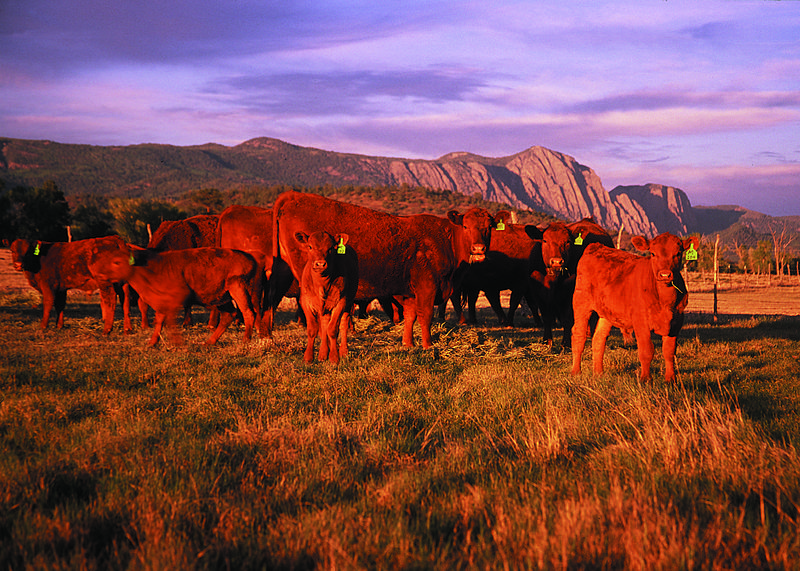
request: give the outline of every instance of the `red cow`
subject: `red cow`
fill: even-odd
[[[253,309],[261,297],[263,263],[247,253],[230,249],[202,248],[156,252],[149,250],[134,250],[121,242],[114,251],[93,250],[90,265],[94,272],[110,280],[128,282],[156,313],[156,322],[149,346],[157,344],[164,321],[175,345],[181,343],[181,334],[175,323],[179,310],[193,304],[219,309],[222,313],[218,326],[204,344],[214,344],[233,320],[237,308],[243,314],[245,325],[245,341],[251,338],[253,326],[258,324],[258,315]]]
[[[156,251],[178,250],[202,247],[213,247],[215,243],[215,231],[220,217],[216,215],[197,215],[185,219],[173,221],[163,221],[149,240],[147,248]],[[142,316],[142,321],[141,325],[143,329],[148,328],[148,305],[139,297],[138,306]],[[190,308],[187,308],[184,318],[184,325],[190,325],[192,321]],[[210,325],[216,321],[212,311]]]
[[[473,208],[462,214],[451,211],[446,219],[430,215],[400,217],[314,195],[290,191],[280,195],[273,208],[274,256],[286,261],[295,277],[300,277],[306,256],[294,238],[296,232],[326,231],[332,234],[347,233],[352,243],[358,244],[359,282],[356,299],[379,299],[397,295],[403,300],[404,316],[403,345],[413,346],[413,325],[418,318],[421,326],[423,348],[432,347],[430,328],[434,306],[450,297],[454,287],[458,285],[469,263],[483,260],[489,245],[494,220],[486,210]]]
[[[301,230],[295,233],[295,240],[306,249],[307,261],[300,280],[300,302],[305,315],[307,327],[307,345],[304,356],[306,362],[313,361],[315,338],[320,335],[319,361],[329,358],[334,364],[347,354],[347,338],[353,305],[358,285],[358,258],[353,248],[347,246],[349,239],[348,234],[339,234],[334,237],[326,232],[315,232],[309,236]]]
[[[264,296],[259,305],[263,329],[269,338],[272,334],[274,312],[282,299],[269,299],[269,280],[273,279],[273,211],[268,209],[255,206],[233,205],[224,210],[220,216],[216,231],[216,247],[258,252],[265,257],[265,269]],[[274,290],[286,291],[286,296],[295,298],[299,297],[299,285],[284,262],[278,261],[278,265],[283,264],[284,271],[275,272],[275,279],[287,281],[275,286]],[[298,305],[298,319],[302,314],[302,310]],[[267,312],[267,306],[272,309]]]
[[[681,239],[667,232],[650,240],[636,235],[631,240],[637,249],[650,252],[650,256],[646,257],[596,244],[587,247],[578,265],[573,303],[575,320],[572,330],[573,358],[572,375],[581,372],[581,355],[585,345],[591,313],[595,312],[600,316],[592,341],[593,365],[595,373],[602,373],[606,340],[612,326],[634,330],[641,364],[640,380],[651,381],[651,364],[654,352],[651,330],[662,337],[662,349],[665,365],[665,381],[675,380],[675,353],[678,334],[683,324],[683,313],[688,302],[687,288],[680,272],[683,254],[694,238]]]
[[[556,221],[550,224],[542,231],[533,226],[527,226],[526,231],[531,238],[541,239],[541,258],[536,261],[532,274],[533,288],[542,313],[544,325],[543,341],[552,346],[553,338],[552,330],[557,317],[563,327],[562,350],[569,350],[571,346],[571,330],[573,322],[572,300],[575,284],[575,274],[578,263],[586,247],[591,244],[598,243],[613,248],[613,242],[610,235],[590,218],[585,218],[579,221],[568,224]]]
[[[174,221],[163,221],[148,242],[148,248],[158,251],[175,250],[202,247],[213,247],[215,243],[215,231],[220,217],[216,215],[197,215],[186,219]]]
[[[68,289],[79,289],[88,293],[100,289],[101,307],[104,325],[103,334],[109,334],[113,326],[117,294],[112,280],[107,280],[93,272],[89,266],[92,250],[104,251],[116,248],[122,241],[118,236],[101,237],[69,242],[38,242],[32,243],[22,239],[15,240],[11,245],[12,258],[15,270],[23,272],[31,286],[41,293],[43,302],[43,316],[40,328],[47,329],[51,311],[55,307],[57,317],[56,324],[57,329],[62,329]],[[126,312],[124,328],[126,332],[131,330],[129,316]]]
[[[484,261],[471,265],[463,280],[460,292],[455,292],[452,301],[459,323],[476,323],[476,303],[479,293],[483,291],[492,308],[498,317],[502,325],[512,326],[515,312],[524,296],[533,313],[537,312],[537,303],[533,296],[530,277],[535,268],[536,260],[541,259],[541,240],[535,240],[529,237],[524,226],[509,223],[510,215],[507,211],[500,211],[495,216],[495,220],[502,221],[492,233],[491,246]],[[511,290],[508,312],[504,312],[500,300],[500,292],[504,290]],[[464,319],[460,303],[461,291],[467,296],[468,318]]]

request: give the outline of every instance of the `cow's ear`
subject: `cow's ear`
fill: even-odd
[[[530,238],[535,240],[539,240],[543,239],[543,232],[539,228],[534,225],[525,225],[524,229],[526,233]]]
[[[684,250],[688,250],[689,248],[693,246],[696,250],[698,246],[697,239],[697,238],[693,237],[690,237],[683,239],[682,244]]]
[[[337,244],[340,244],[345,245],[348,243],[349,239],[349,235],[345,233],[341,233],[336,235],[335,240]]]
[[[306,245],[308,240],[308,235],[303,232],[299,231],[297,232],[296,232],[294,236],[296,241],[302,245]]]
[[[510,212],[506,210],[502,210],[497,212],[494,216],[494,220],[496,223],[501,221],[506,224],[511,223],[512,221],[512,217]]]
[[[454,210],[450,210],[447,214],[448,219],[454,224],[459,225],[459,226],[463,224],[463,215]]]
[[[649,241],[645,238],[641,236],[633,236],[631,239],[632,244],[639,250],[644,251],[649,251]]]

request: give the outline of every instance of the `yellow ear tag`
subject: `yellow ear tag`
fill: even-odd
[[[135,262],[134,258],[132,254],[129,255],[129,259],[128,261],[129,265],[133,266],[135,263]]]
[[[342,238],[340,238],[340,241],[337,248],[337,254],[341,255],[346,253],[346,247]]]
[[[499,220],[496,226],[496,230],[501,231],[505,230],[505,225],[503,221],[504,220]]]
[[[39,256],[40,254],[40,247],[39,243],[37,243],[34,250],[33,255],[35,256]]]
[[[574,243],[575,245],[580,246],[584,243],[583,242],[582,233],[578,233],[580,234],[575,238]]]
[[[691,243],[689,248],[686,252],[685,254],[685,258],[687,261],[691,261],[699,259],[698,258],[698,253],[696,249],[695,248],[693,243]]]

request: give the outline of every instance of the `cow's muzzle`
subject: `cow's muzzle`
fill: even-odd
[[[470,252],[470,263],[477,262],[481,262],[485,260],[486,250],[486,246],[483,244],[472,244]]]
[[[551,275],[555,275],[559,274],[565,270],[563,258],[550,258],[547,272]]]
[[[672,282],[673,278],[673,272],[669,270],[660,270],[657,274],[657,280],[667,283]]]
[[[313,271],[320,273],[324,272],[327,268],[328,264],[325,260],[317,260],[313,261],[312,266]]]

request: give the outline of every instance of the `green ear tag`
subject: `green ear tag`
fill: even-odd
[[[346,247],[344,243],[342,238],[340,238],[340,241],[337,248],[337,254],[341,255],[346,253]]]
[[[583,242],[582,233],[578,233],[580,234],[575,238],[574,243],[575,245],[580,246],[584,243]]]
[[[687,261],[691,261],[699,259],[698,258],[698,253],[694,246],[693,242],[689,248],[686,252],[685,254],[685,258]]]
[[[496,230],[501,231],[505,230],[505,225],[503,221],[501,220],[497,222],[496,229]]]
[[[129,260],[128,261],[129,265],[133,266],[135,263],[134,256],[133,258],[132,252],[129,256]]]
[[[40,254],[40,247],[39,243],[37,243],[34,250],[33,255],[35,256],[39,256]]]

